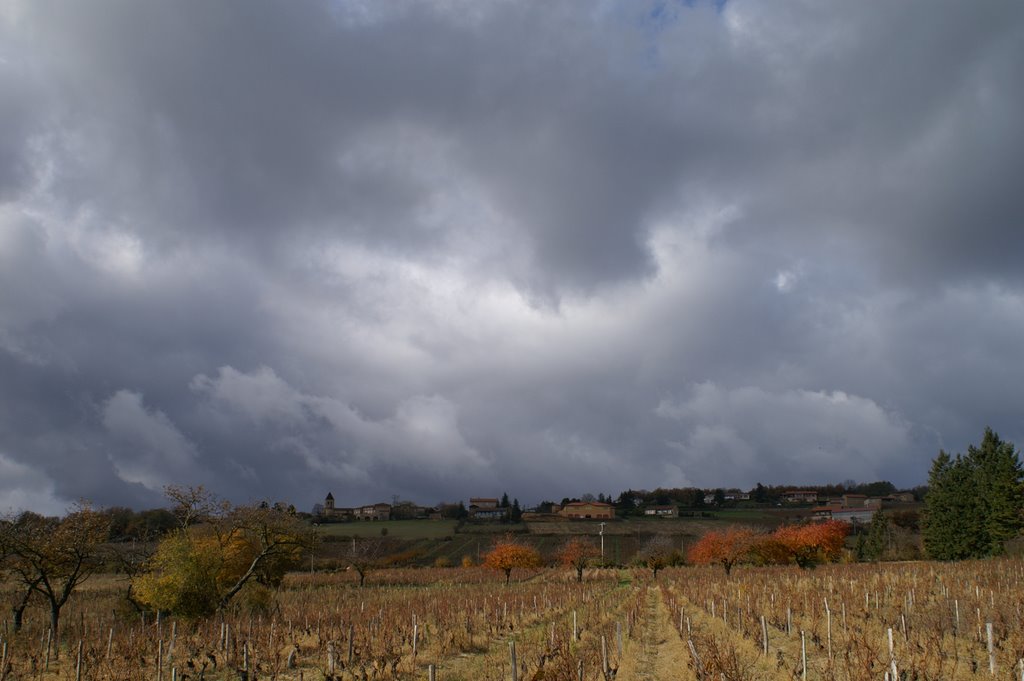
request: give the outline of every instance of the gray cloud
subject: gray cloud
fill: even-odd
[[[1024,336],[1022,209],[1014,182],[1024,174],[1024,96],[1016,74],[1024,56],[1024,12],[1014,4],[908,3],[886,6],[726,3],[382,3],[134,3],[0,1],[0,455],[2,505],[56,508],[83,496],[104,504],[153,505],[163,483],[205,484],[234,499],[283,498],[305,508],[328,490],[355,503],[400,495],[427,501],[508,490],[523,500],[664,484],[719,486],[877,477],[916,485],[939,447],[962,450],[989,423],[1014,442],[1024,437],[1015,395],[1023,377],[1016,356]]]

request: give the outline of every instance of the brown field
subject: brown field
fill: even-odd
[[[738,567],[729,578],[719,569],[685,567],[664,570],[655,581],[647,570],[591,570],[578,585],[564,569],[513,572],[513,583],[505,587],[501,576],[481,568],[411,568],[374,571],[362,589],[351,572],[290,574],[282,588],[265,600],[241,601],[221,617],[195,622],[140,615],[124,602],[125,579],[98,575],[85,584],[64,610],[60,635],[47,652],[48,621],[41,603],[32,604],[21,633],[4,626],[0,680],[112,679],[139,680],[198,679],[362,680],[367,679],[426,679],[432,664],[438,680],[511,680],[511,644],[515,643],[517,678],[526,681],[576,681],[582,664],[583,678],[652,681],[663,679],[881,679],[894,670],[899,679],[1019,679],[1024,649],[1024,561],[1008,559],[947,564],[927,562],[822,566],[817,569]],[[5,616],[16,594],[9,587],[1,592]]]

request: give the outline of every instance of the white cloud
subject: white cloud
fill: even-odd
[[[217,404],[226,405],[256,422],[266,421],[295,422],[305,418],[303,397],[286,383],[269,367],[260,367],[248,374],[228,366],[220,368],[215,379],[204,375],[196,375],[189,384],[193,391],[205,395]]]
[[[108,433],[122,445],[113,449],[109,456],[120,478],[127,482],[139,483],[152,490],[158,490],[169,484],[192,484],[198,455],[195,447],[177,428],[162,411],[146,409],[141,394],[127,390],[120,390],[103,405],[102,422]]]
[[[911,447],[910,426],[900,416],[886,410],[872,400],[838,391],[787,390],[774,392],[751,386],[730,389],[707,382],[692,386],[689,396],[682,399],[663,399],[656,408],[656,415],[678,423],[681,437],[670,443],[687,465],[700,472],[699,480],[711,485],[716,480],[733,480],[735,484],[757,482],[823,482],[847,479],[874,480],[881,476],[889,460]]]
[[[400,465],[422,471],[457,470],[468,475],[486,465],[484,457],[466,442],[459,426],[459,410],[456,404],[439,395],[411,395],[394,404],[392,415],[372,420],[338,398],[306,394],[293,388],[267,366],[248,374],[229,367],[222,367],[215,378],[200,374],[191,381],[193,389],[208,399],[207,406],[222,415],[240,414],[264,428],[278,450],[299,454],[313,470],[330,473],[337,479],[348,478],[369,479],[373,471],[382,466]]]
[[[798,273],[791,270],[785,269],[777,272],[774,278],[773,282],[777,290],[781,293],[787,293],[791,291],[798,280]]]

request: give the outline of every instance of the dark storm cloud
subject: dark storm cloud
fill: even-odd
[[[353,503],[403,495],[427,502],[508,491],[523,500],[664,484],[716,486],[879,478],[918,484],[938,446],[961,450],[990,423],[1013,441],[1024,437],[1015,395],[1023,377],[1015,358],[1024,336],[1024,296],[1016,254],[1024,252],[1017,178],[1022,177],[1024,101],[1016,73],[1024,58],[1023,10],[1009,3],[907,3],[882,7],[788,3],[378,3],[4,2],[0,3],[0,506],[55,509],[82,495],[106,504],[153,505],[165,483],[204,484],[234,499],[284,498],[304,508],[329,490]]]

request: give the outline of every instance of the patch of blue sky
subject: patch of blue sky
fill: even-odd
[[[644,13],[634,19],[634,23],[644,36],[645,40],[645,47],[642,61],[646,68],[658,69],[660,65],[658,44],[661,34],[667,29],[686,18],[686,13],[696,11],[703,7],[713,7],[717,15],[721,14],[728,0],[655,0]]]
[[[653,0],[643,3],[632,0],[603,0],[593,6],[590,13],[590,19],[613,36],[618,35],[624,28],[631,36],[618,40],[612,40],[606,43],[606,58],[609,75],[624,83],[637,87],[642,87],[665,67],[660,47],[667,38],[665,33],[673,27],[688,20],[688,15],[699,12],[707,14],[711,9],[716,15],[720,15],[728,0]]]

